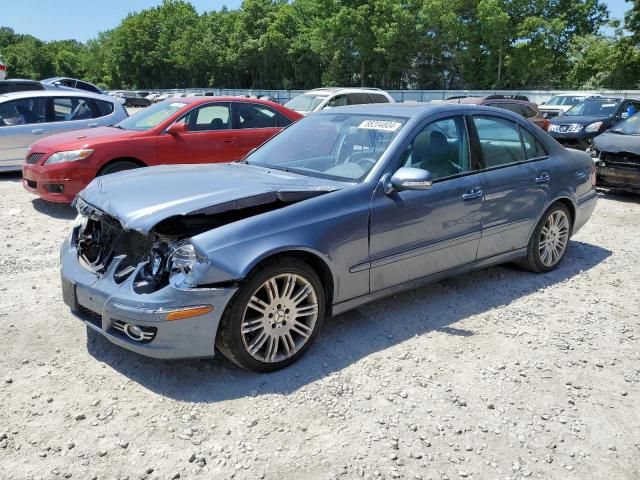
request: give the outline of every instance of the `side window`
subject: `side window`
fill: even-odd
[[[291,124],[293,122],[290,119],[281,113],[276,111],[276,113],[277,123],[278,127],[285,127]]]
[[[0,127],[5,126],[11,126],[42,123],[46,121],[46,98],[26,98],[3,103],[0,103]]]
[[[273,128],[278,127],[278,119],[275,111],[263,105],[247,103],[236,103],[236,128],[242,129],[263,128]]]
[[[225,130],[230,128],[230,113],[229,104],[222,104],[205,105],[190,111],[184,118],[188,125],[190,131],[202,131]]]
[[[547,152],[540,142],[536,139],[534,135],[524,128],[520,128],[520,131],[524,145],[525,153],[528,160],[538,158],[543,158],[548,156]]]
[[[384,95],[375,93],[369,93],[370,103],[389,103],[389,100]]]
[[[423,169],[431,172],[434,180],[465,172],[471,171],[468,136],[462,115],[436,121],[424,127],[416,136],[405,152],[403,166]]]
[[[324,108],[330,108],[347,105],[347,96],[345,95],[338,95],[334,97],[328,102],[327,103]]]
[[[538,112],[530,106],[522,104],[521,107],[522,111],[522,115],[526,118],[532,118],[538,116]]]
[[[349,105],[353,105],[368,104],[369,102],[369,98],[367,94],[365,93],[352,93],[348,94],[348,103]]]
[[[114,107],[112,103],[107,101],[99,100],[93,100],[94,110],[94,118],[97,118],[109,115],[114,111]]]
[[[513,163],[524,161],[525,157],[523,146],[520,137],[518,125],[511,121],[499,117],[481,116],[474,116],[473,121],[477,131],[485,167],[490,168]]]
[[[79,121],[93,118],[94,116],[88,99],[77,97],[55,97],[53,100],[53,117],[52,121],[56,122],[65,121]]]

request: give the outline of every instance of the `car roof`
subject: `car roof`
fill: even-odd
[[[171,97],[166,101],[170,101],[188,104],[195,104],[217,102],[228,102],[251,103],[269,105],[273,106],[274,104],[282,108],[287,108],[274,102],[255,98],[232,96],[193,96],[191,97]]]
[[[335,113],[338,111],[346,113],[363,114],[371,114],[406,117],[410,118],[419,117],[432,113],[449,112],[457,110],[467,111],[471,108],[481,111],[485,111],[490,110],[502,113],[509,111],[488,107],[471,105],[447,103],[434,104],[420,103],[379,103],[356,105],[338,107],[313,113],[313,115],[320,115]]]
[[[377,88],[369,87],[323,87],[310,90],[303,93],[327,94],[327,95],[340,92],[351,93],[357,93],[361,92],[372,93],[380,93],[387,94],[382,90]]]
[[[88,91],[72,89],[57,89],[55,90],[33,90],[7,93],[0,95],[0,102],[17,99],[36,97],[54,97],[58,96],[73,97],[81,97],[105,100],[109,101],[113,103],[119,103],[112,97],[94,93]]]

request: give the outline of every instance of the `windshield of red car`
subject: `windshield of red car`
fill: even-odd
[[[367,114],[336,113],[330,114],[314,114],[295,123],[258,149],[245,160],[248,164],[289,171],[311,176],[351,182],[363,180],[378,161],[405,124],[407,118]]]
[[[157,126],[171,116],[176,112],[188,104],[183,102],[165,101],[154,105],[144,109],[127,118],[116,125],[119,128],[127,130],[147,131]]]

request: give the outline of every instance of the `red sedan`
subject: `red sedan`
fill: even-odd
[[[51,202],[70,203],[81,190],[97,176],[134,168],[163,164],[231,162],[243,158],[251,149],[256,148],[285,127],[303,116],[276,103],[254,99],[233,97],[195,97],[170,99],[145,109],[111,127],[102,127],[55,135],[36,142],[30,147],[23,165],[23,184],[26,189]]]

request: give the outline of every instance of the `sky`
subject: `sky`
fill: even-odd
[[[97,36],[98,32],[116,27],[129,12],[136,11],[160,4],[161,0],[70,0],[0,0],[0,26],[12,27],[17,33],[30,34],[45,41],[68,39],[74,39],[84,42]],[[242,0],[190,0],[199,13],[220,9],[225,5],[230,9],[238,8]],[[610,10],[612,18],[623,19],[625,11],[632,5],[622,0],[604,0]]]

